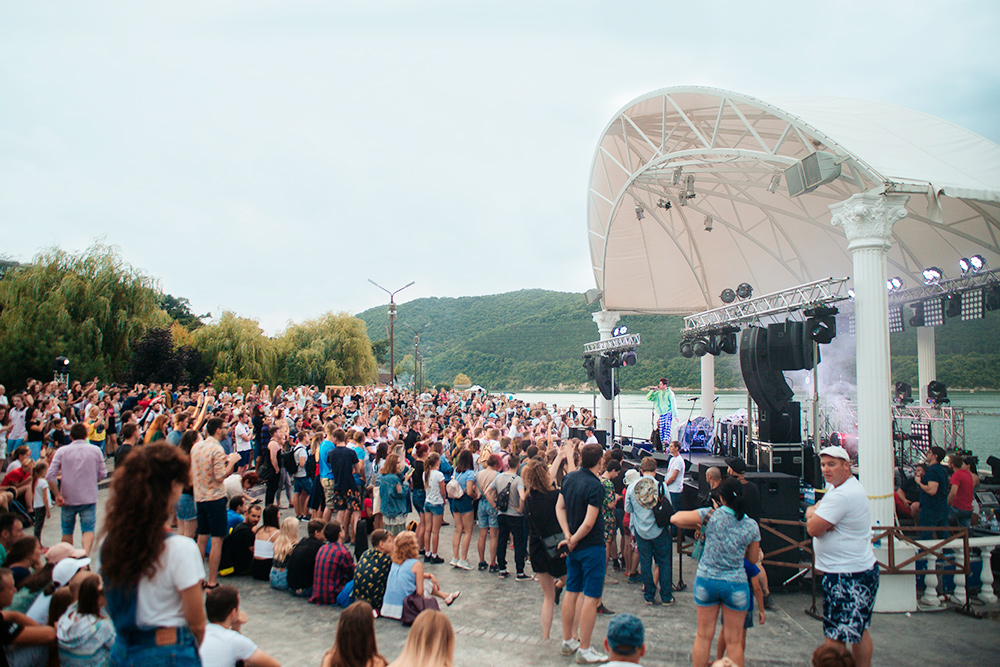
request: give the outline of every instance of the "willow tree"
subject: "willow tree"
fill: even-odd
[[[376,362],[364,321],[344,313],[336,314],[331,312],[317,318],[290,325],[277,341],[281,379],[286,385],[306,384],[327,385],[347,385],[366,384],[374,381],[376,374]]]
[[[70,359],[72,376],[85,378],[119,379],[126,374],[131,356],[131,348],[149,326],[170,323],[158,306],[155,280],[125,262],[115,247],[98,243],[80,253],[73,254],[55,247],[36,255],[32,263],[7,271],[0,281],[0,375],[8,385],[22,386],[27,377],[50,378],[56,356],[64,355]]]
[[[266,336],[256,320],[240,317],[226,310],[217,322],[200,327],[192,333],[194,345],[202,354],[206,363],[213,373],[230,374],[239,378],[250,378],[257,382],[270,383],[275,379],[277,354],[274,340]]]

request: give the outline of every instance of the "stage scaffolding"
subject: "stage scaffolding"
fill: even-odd
[[[911,464],[923,459],[923,454],[930,445],[937,444],[949,451],[965,450],[965,418],[964,409],[948,405],[937,407],[927,407],[895,404],[893,408],[893,436],[897,465]],[[940,441],[935,442],[937,424],[940,425]]]

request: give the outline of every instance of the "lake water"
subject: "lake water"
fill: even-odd
[[[986,459],[991,455],[1000,457],[1000,392],[956,392],[949,392],[953,407],[963,407],[968,413],[965,418],[966,447],[979,456],[981,466],[985,466]],[[654,412],[644,393],[621,393],[615,400],[616,429],[621,435],[648,438],[654,426]],[[543,401],[549,405],[585,407],[594,409],[599,394],[577,393],[519,392],[513,395],[524,401],[533,403]],[[742,408],[747,409],[747,394],[743,392],[717,392],[715,415],[716,419],[722,418]],[[700,398],[699,394],[678,392],[676,396],[678,405],[678,420],[682,424],[687,422],[694,406],[693,416],[700,416],[700,401],[690,401],[696,397]],[[939,429],[933,437],[933,444],[948,447],[941,442],[941,434]],[[803,428],[809,423],[807,411],[803,416]],[[679,432],[676,424],[673,430],[675,435]]]

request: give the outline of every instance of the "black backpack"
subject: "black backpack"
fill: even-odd
[[[318,463],[316,457],[311,454],[307,452],[307,456],[306,460],[305,465],[306,476],[310,479],[314,479],[317,474]]]
[[[294,476],[298,470],[298,465],[295,454],[295,450],[293,449],[289,451],[282,453],[281,465],[290,476]]]
[[[674,512],[672,505],[668,496],[663,492],[663,482],[658,482],[658,500],[652,511],[653,511],[654,519],[657,526],[663,528],[671,526],[670,520]]]
[[[510,502],[510,491],[514,480],[513,476],[505,488],[497,493],[496,508],[498,512],[505,512],[508,510]]]

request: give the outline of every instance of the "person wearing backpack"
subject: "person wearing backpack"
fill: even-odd
[[[497,474],[488,489],[488,493],[495,498],[499,527],[497,543],[497,555],[498,577],[503,578],[509,577],[506,560],[508,537],[512,537],[514,545],[514,554],[516,570],[515,581],[528,581],[532,578],[524,573],[527,548],[524,521],[524,507],[526,494],[523,482],[515,469]]]
[[[653,577],[653,561],[659,569],[659,591],[662,604],[667,607],[675,602],[672,592],[672,560],[671,556],[672,540],[668,517],[666,525],[660,526],[655,511],[661,503],[670,504],[663,482],[656,480],[656,459],[646,456],[640,463],[641,477],[628,486],[625,497],[625,510],[630,516],[630,529],[635,537],[639,552],[640,572],[643,584],[643,596],[647,605],[655,605],[657,585]]]
[[[309,458],[309,450],[305,440],[310,434],[301,431],[301,436],[291,451],[285,455],[285,469],[292,477],[294,494],[292,503],[297,517],[301,521],[308,520],[308,502],[312,489],[312,481],[307,471],[307,462]]]

